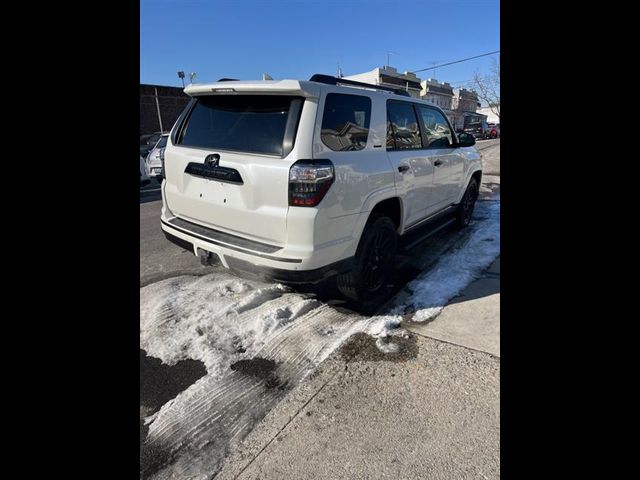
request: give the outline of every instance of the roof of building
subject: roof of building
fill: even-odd
[[[440,86],[430,85],[432,84],[427,84],[425,90],[430,93],[436,93],[443,94],[451,96],[453,96],[453,89],[449,87],[450,88]]]

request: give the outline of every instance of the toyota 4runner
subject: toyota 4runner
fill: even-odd
[[[192,98],[171,131],[163,156],[163,167],[161,227],[167,238],[210,264],[219,261],[224,267],[242,271],[257,271],[277,281],[290,284],[315,283],[336,275],[339,291],[352,300],[365,301],[376,296],[387,283],[393,270],[399,237],[444,215],[449,215],[462,227],[469,223],[478,194],[481,177],[481,158],[472,135],[454,133],[443,111],[431,104],[409,96],[405,91],[316,74],[308,81],[224,81],[187,86],[185,92]]]

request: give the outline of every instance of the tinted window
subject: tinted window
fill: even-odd
[[[297,97],[273,95],[212,95],[199,97],[186,123],[178,143],[185,146],[279,155],[283,154],[283,143],[287,121],[292,102]]]
[[[418,149],[422,148],[421,137],[419,126],[413,106],[408,103],[402,103],[388,102],[387,107],[388,118],[387,147],[390,148],[389,135],[393,131],[393,139],[395,146],[394,148],[398,150],[409,149]]]
[[[331,93],[326,95],[321,131],[321,139],[326,146],[335,151],[341,151],[360,150],[365,148],[368,136],[371,111],[371,101],[369,97],[356,95]]]
[[[433,109],[422,107],[418,107],[422,118],[424,129],[425,146],[428,148],[438,148],[449,147],[453,145],[453,137],[449,126],[444,116],[439,112]]]

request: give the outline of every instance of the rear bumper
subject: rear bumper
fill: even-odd
[[[196,255],[198,254],[197,250],[201,249],[216,254],[224,267],[261,279],[268,279],[288,284],[314,284],[319,283],[336,275],[349,271],[353,265],[353,257],[338,261],[320,268],[308,270],[292,270],[257,264],[253,261],[244,260],[223,250],[226,248],[211,242],[208,249],[201,241],[194,237],[190,237],[182,232],[177,231],[163,221],[162,226],[163,232],[167,240]]]

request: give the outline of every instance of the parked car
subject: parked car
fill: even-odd
[[[141,154],[145,159],[152,148],[153,148],[163,134],[162,132],[154,132],[156,133],[141,135],[140,138],[140,156]]]
[[[488,125],[489,133],[489,138],[499,138],[500,136],[500,124],[489,123]]]
[[[477,139],[485,139],[490,138],[490,133],[488,124],[483,121],[481,122],[476,122],[467,124],[464,129],[463,132],[473,135]]]
[[[147,156],[146,161],[148,167],[149,175],[156,178],[158,182],[162,182],[162,164],[161,155],[162,151],[166,146],[169,133],[162,135]]]
[[[146,163],[141,154],[140,156],[140,187],[147,185],[150,181],[150,179],[148,175]]]
[[[172,129],[164,152],[161,227],[168,239],[200,258],[204,265],[220,262],[224,267],[247,272],[256,272],[280,282],[292,284],[316,283],[335,276],[340,291],[351,300],[367,303],[387,291],[400,238],[410,232],[423,233],[422,226],[451,221],[463,227],[469,224],[478,194],[482,171],[481,158],[471,134],[455,135],[442,109],[395,89],[315,74],[309,81],[229,81],[187,86],[185,92],[193,98]]]

